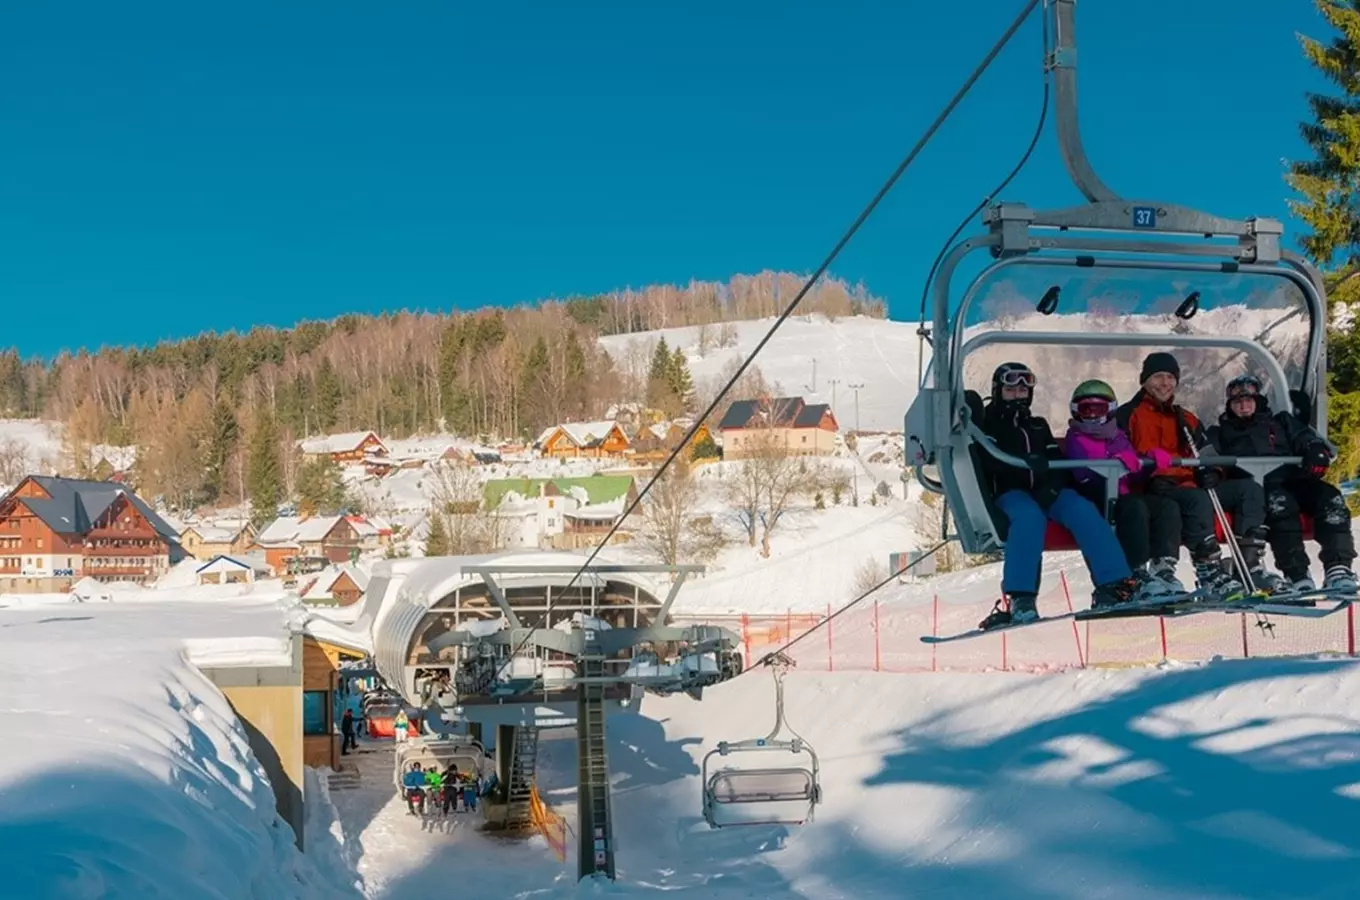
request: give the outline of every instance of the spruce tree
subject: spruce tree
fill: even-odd
[[[1328,43],[1301,35],[1305,56],[1337,89],[1336,93],[1307,95],[1312,117],[1301,125],[1302,136],[1312,150],[1313,158],[1292,162],[1288,182],[1303,198],[1290,201],[1290,208],[1309,230],[1300,241],[1307,256],[1324,273],[1329,291],[1328,380],[1329,402],[1329,435],[1343,451],[1333,470],[1333,478],[1349,478],[1360,464],[1360,343],[1347,308],[1360,301],[1360,73],[1360,0],[1315,0],[1319,11],[1335,31]]]
[[[428,511],[429,527],[425,547],[425,557],[447,556],[450,552],[449,536],[442,511],[433,507]]]
[[[682,410],[687,409],[694,390],[692,378],[688,367],[686,358],[681,348],[677,346],[672,355],[667,379],[670,390],[678,401]]]
[[[276,517],[278,504],[283,495],[283,476],[277,427],[271,414],[267,411],[261,411],[252,431],[248,449],[248,460],[247,485],[252,508],[252,520],[257,526]]]
[[[207,443],[205,485],[210,500],[214,500],[221,496],[226,486],[228,463],[239,439],[240,432],[235,415],[225,396],[221,396],[218,400],[213,412]]]

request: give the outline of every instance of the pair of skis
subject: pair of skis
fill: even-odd
[[[1069,619],[1080,621],[1149,616],[1182,616],[1208,612],[1245,613],[1311,618],[1323,618],[1345,608],[1357,600],[1356,592],[1319,590],[1311,591],[1252,595],[1236,600],[1218,599],[1199,590],[1150,598],[1145,600],[1042,617],[1026,622],[972,630],[948,636],[923,636],[919,639],[926,644],[947,643]]]

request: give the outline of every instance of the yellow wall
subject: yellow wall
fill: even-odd
[[[303,681],[302,636],[293,637],[293,664],[287,667],[204,668],[204,673],[222,692],[245,727],[252,750],[263,766],[273,787],[279,813],[293,828],[299,849],[303,847],[304,800],[303,787],[304,750],[302,685]]]

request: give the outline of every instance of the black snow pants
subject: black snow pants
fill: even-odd
[[[1200,562],[1219,559],[1220,554],[1215,534],[1215,512],[1208,493],[1201,488],[1183,486],[1171,479],[1155,478],[1149,480],[1145,492],[1145,496],[1164,499],[1174,504],[1179,512],[1181,543],[1190,550],[1192,559]],[[1168,556],[1179,556],[1179,547],[1176,552]]]
[[[1308,575],[1309,562],[1304,543],[1300,513],[1308,514],[1314,521],[1314,536],[1320,546],[1319,560],[1324,566],[1341,565],[1349,568],[1356,557],[1349,510],[1340,491],[1328,482],[1306,477],[1298,477],[1279,481],[1268,482],[1266,492],[1266,521],[1269,528],[1269,542],[1278,567],[1286,578],[1294,582]]]
[[[1130,569],[1138,569],[1154,558],[1178,558],[1182,532],[1180,509],[1174,501],[1162,496],[1142,494],[1128,494],[1116,499],[1113,509],[1113,523],[1118,541],[1125,554]],[[1097,486],[1084,489],[1080,492],[1099,507],[1104,503],[1103,484],[1097,482]]]

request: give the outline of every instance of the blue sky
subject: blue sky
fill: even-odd
[[[806,4],[693,2],[676,7],[603,0],[586,4],[342,3],[233,4],[208,12],[199,4],[20,4],[7,13],[0,51],[0,284],[7,316],[0,342],[36,354],[404,307],[447,310],[774,269],[811,271],[1021,5],[1018,1]],[[1306,0],[1082,0],[1079,7],[1082,118],[1088,150],[1106,183],[1125,196],[1149,196],[1232,216],[1287,216],[1283,158],[1298,155],[1304,90],[1320,86],[1297,48],[1296,30],[1325,36],[1324,24]],[[832,270],[888,298],[894,318],[914,318],[928,264],[961,216],[1012,166],[1030,136],[1040,100],[1038,17],[1012,43]],[[1050,135],[1006,197],[1045,207],[1077,202]]]

